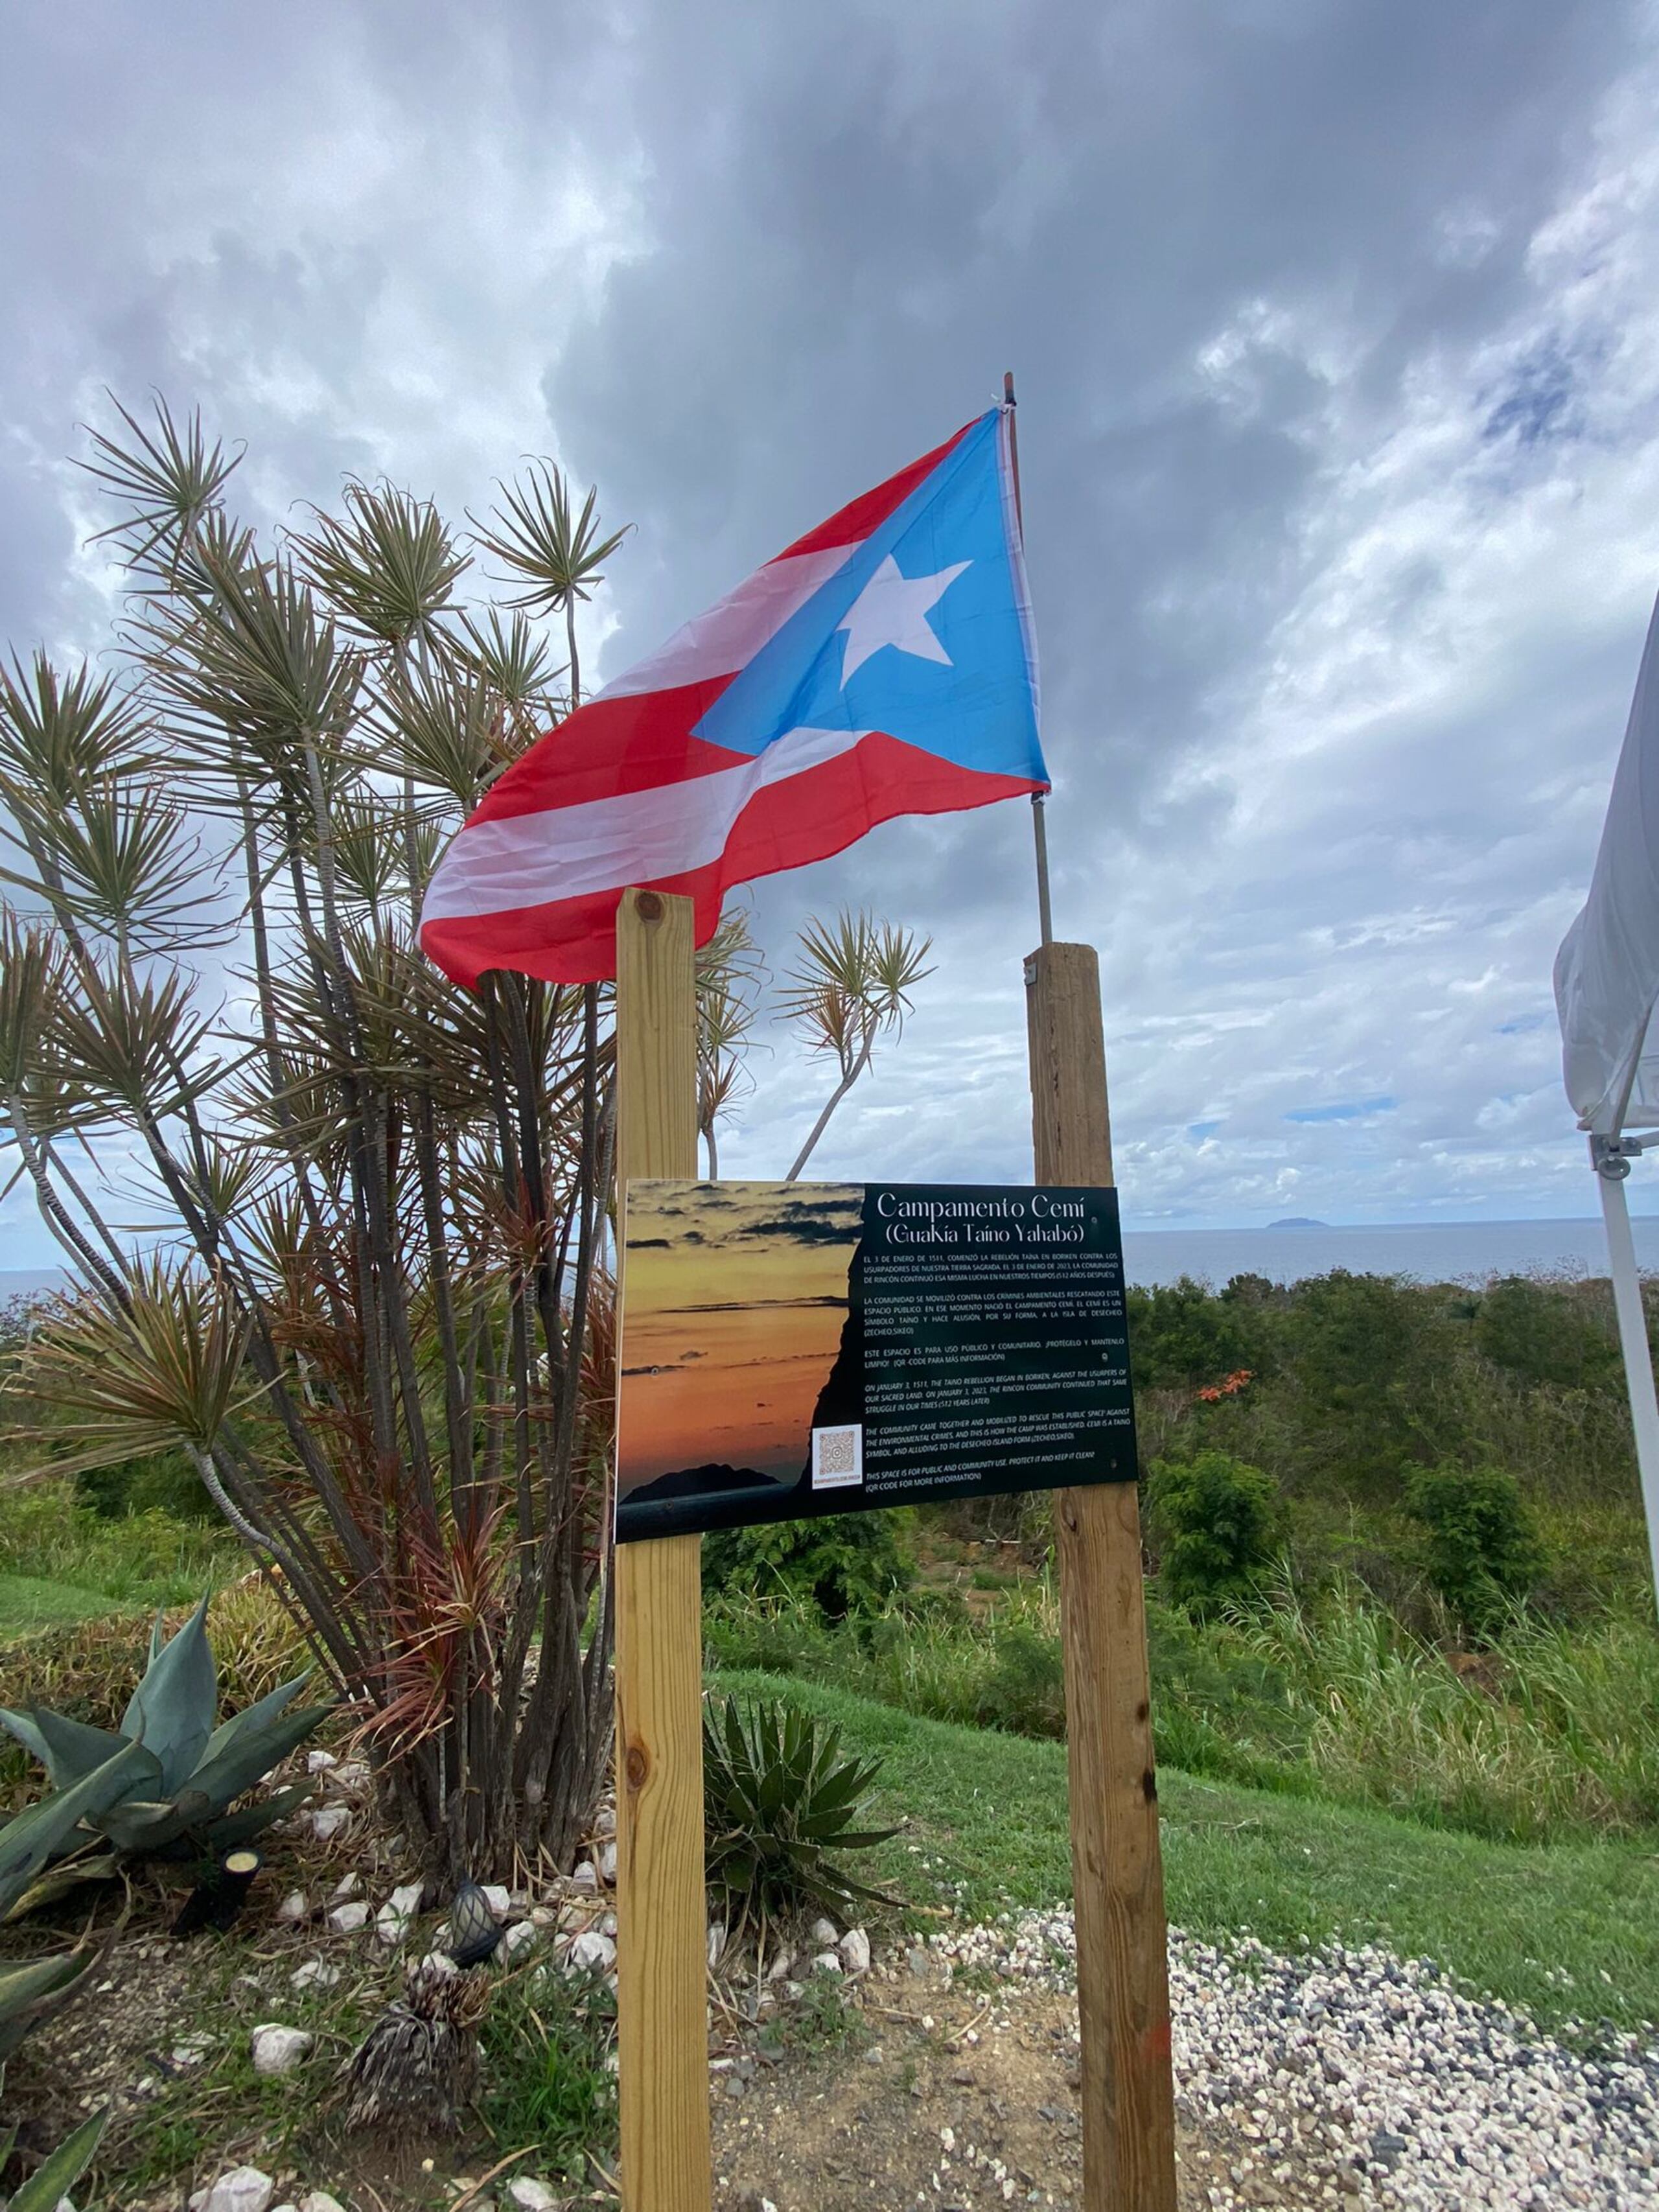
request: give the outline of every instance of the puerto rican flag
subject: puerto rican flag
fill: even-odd
[[[469,988],[493,968],[568,983],[613,978],[620,895],[631,886],[692,896],[699,944],[714,933],[725,893],[737,884],[831,856],[893,816],[963,810],[1049,787],[1038,736],[1036,664],[1013,488],[1009,410],[999,406],[799,540],[541,738],[501,776],[444,853],[424,899],[420,942],[439,968]]]

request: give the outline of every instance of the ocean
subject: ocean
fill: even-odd
[[[1323,1225],[1222,1230],[1125,1230],[1126,1269],[1129,1281],[1146,1286],[1170,1284],[1186,1275],[1220,1288],[1236,1273],[1255,1273],[1284,1284],[1338,1269],[1401,1276],[1424,1281],[1478,1282],[1492,1274],[1540,1273],[1583,1277],[1607,1273],[1604,1230],[1599,1218],[1349,1226]],[[58,1269],[0,1270],[0,1301],[55,1286],[64,1279]],[[1632,1221],[1638,1258],[1643,1272],[1659,1273],[1659,1214]]]
[[[1126,1270],[1129,1281],[1146,1286],[1170,1284],[1186,1275],[1220,1288],[1236,1273],[1255,1273],[1285,1284],[1337,1269],[1406,1277],[1426,1282],[1479,1282],[1490,1275],[1538,1273],[1585,1277],[1607,1273],[1604,1229],[1599,1218],[1589,1218],[1351,1226],[1318,1225],[1231,1230],[1125,1230]],[[1659,1215],[1632,1221],[1638,1260],[1644,1272],[1659,1273]]]

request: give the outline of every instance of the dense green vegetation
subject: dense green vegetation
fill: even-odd
[[[1193,1282],[1129,1294],[1146,1503],[1154,1718],[1161,1760],[1195,1775],[1406,1814],[1424,1824],[1512,1841],[1650,1836],[1659,1825],[1659,1649],[1613,1317],[1606,1285],[1509,1279],[1479,1291],[1335,1274],[1285,1289],[1247,1277],[1216,1294]],[[884,1595],[834,1612],[816,1601],[820,1522],[740,1593],[725,1578],[707,1608],[709,1656],[719,1665],[797,1674],[944,1720],[1051,1738],[1064,1728],[1057,1608],[1048,1556],[1047,1499],[1034,1498],[943,1509],[898,1527],[913,1556],[884,1570]]]

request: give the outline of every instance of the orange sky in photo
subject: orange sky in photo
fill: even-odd
[[[682,1468],[717,1462],[793,1478],[805,1464],[813,1406],[836,1356],[846,1315],[848,1267],[858,1239],[862,1191],[860,1186],[652,1182],[629,1185],[622,1334],[618,1466],[623,1491]]]

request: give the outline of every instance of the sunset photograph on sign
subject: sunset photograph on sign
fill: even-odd
[[[849,1310],[849,1270],[860,1241],[862,1185],[644,1183],[629,1186],[624,1228],[623,1361],[620,1380],[617,1484],[619,1528],[632,1522],[644,1533],[665,1509],[732,1498],[735,1519],[766,1518],[771,1490],[780,1508],[807,1473],[815,1414],[841,1351]]]

